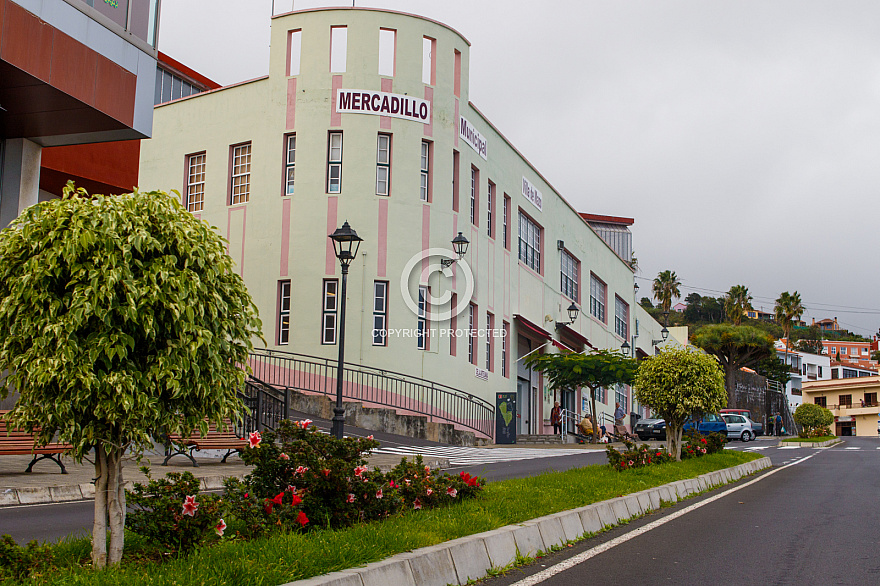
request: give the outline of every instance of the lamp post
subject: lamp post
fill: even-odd
[[[555,322],[556,328],[559,329],[559,328],[573,324],[576,320],[579,313],[579,309],[573,301],[570,306],[566,309],[569,317],[569,322]]]
[[[652,345],[655,346],[667,340],[669,335],[668,324],[668,319],[669,311],[663,312],[664,318],[664,326],[661,330],[661,334],[662,340],[652,340]]]
[[[463,235],[462,232],[458,232],[457,236],[453,238],[452,243],[454,252],[458,255],[458,260],[462,260],[466,253],[468,248],[469,242]],[[448,267],[455,263],[456,259],[442,259],[440,264],[444,267]]]
[[[350,226],[346,220],[342,227],[335,230],[333,234],[327,236],[333,241],[335,254],[340,262],[342,275],[341,298],[338,341],[339,345],[336,378],[336,403],[333,416],[331,433],[338,439],[343,439],[344,417],[344,411],[342,399],[344,370],[344,350],[346,306],[346,285],[349,266],[356,257],[361,239]]]

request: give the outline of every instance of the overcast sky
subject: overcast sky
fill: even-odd
[[[470,99],[577,209],[587,212],[632,217],[642,296],[659,270],[674,269],[683,284],[683,296],[692,291],[717,296],[736,283],[748,286],[756,307],[770,312],[781,291],[799,291],[808,310],[803,319],[833,317],[858,334],[870,336],[880,327],[880,273],[877,260],[878,196],[880,189],[880,2],[839,0],[746,1],[588,0],[543,2],[514,0],[357,1],[357,5],[401,10],[437,19],[462,33],[471,42]],[[163,0],[159,50],[225,85],[267,74],[271,0]],[[296,9],[330,6],[321,2],[296,0]],[[275,0],[277,13],[288,11],[291,0]]]

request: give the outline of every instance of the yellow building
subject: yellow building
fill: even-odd
[[[862,436],[873,437],[878,434],[878,421],[880,414],[878,407],[878,393],[880,393],[880,376],[865,377],[806,382],[802,385],[804,402],[812,402],[828,408],[835,417],[835,433],[839,436]]]

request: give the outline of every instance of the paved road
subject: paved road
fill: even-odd
[[[755,482],[744,481],[683,502],[541,559],[536,563],[485,583],[492,586],[539,584],[571,586],[592,582],[636,584],[880,584],[880,556],[876,556],[880,538],[880,511],[875,498],[880,480],[880,441],[873,438],[847,438],[844,443],[828,449],[775,447],[760,444],[730,444],[735,449],[755,450],[771,458],[775,468],[758,476]],[[700,508],[686,510],[702,502]]]

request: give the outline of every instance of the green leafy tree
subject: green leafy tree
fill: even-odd
[[[724,382],[724,373],[716,360],[711,356],[692,348],[669,348],[641,361],[635,381],[636,397],[641,404],[650,408],[666,421],[667,450],[677,460],[681,460],[681,444],[683,427],[688,418],[708,412],[717,412],[727,404]]]
[[[782,293],[775,303],[774,312],[776,321],[783,329],[784,336],[786,340],[786,354],[790,349],[790,334],[795,321],[800,319],[805,310],[798,292],[790,293],[786,291]]]
[[[532,354],[525,361],[526,366],[544,374],[548,378],[551,388],[556,390],[573,391],[580,387],[586,387],[590,389],[592,420],[593,418],[593,443],[598,441],[598,424],[596,414],[596,393],[599,388],[607,388],[616,384],[632,384],[638,365],[636,361],[616,351],[597,349],[588,354],[566,352],[558,354]]]
[[[685,298],[686,307],[683,313],[685,320],[690,324],[695,324],[701,322],[703,319],[703,308],[702,304],[703,298],[696,292],[688,294]]]
[[[792,338],[796,339],[794,346],[796,350],[812,354],[821,354],[823,349],[822,336],[820,328],[814,324],[805,330],[803,330],[797,335],[792,331]]]
[[[650,298],[646,297],[642,297],[640,301],[640,304],[643,308],[648,309],[654,309],[653,303],[651,302]]]
[[[793,416],[795,422],[803,428],[804,436],[808,438],[811,430],[830,426],[834,421],[834,417],[832,412],[826,408],[816,404],[810,403],[803,403],[797,407]]]
[[[691,338],[691,343],[718,359],[724,370],[728,397],[729,402],[733,400],[734,384],[734,375],[741,367],[754,367],[763,359],[770,356],[775,357],[772,338],[760,330],[749,326],[735,326],[728,324],[711,324],[703,327],[696,331]]]
[[[39,445],[57,438],[73,445],[72,456],[79,463],[94,449],[95,495],[92,558],[95,568],[120,562],[123,547],[126,505],[123,477],[123,455],[152,445],[152,436],[160,431],[188,435],[196,427],[207,431],[206,418],[216,423],[238,418],[245,407],[235,394],[243,383],[251,339],[261,334],[256,308],[225,249],[225,242],[214,230],[185,211],[176,198],[160,191],[112,196],[92,196],[68,183],[63,198],[32,206],[0,234],[0,369],[9,373],[0,383],[0,393],[5,399],[8,383],[21,393],[9,417],[11,423],[35,434]]]
[[[724,309],[729,321],[734,325],[739,326],[741,324],[745,310],[752,309],[751,304],[752,297],[749,293],[747,287],[743,285],[736,285],[731,287],[724,299]]]
[[[666,270],[658,274],[657,278],[654,279],[652,291],[655,299],[657,299],[663,312],[669,312],[672,305],[673,300],[680,297],[680,282],[674,271]]]
[[[791,378],[791,371],[790,366],[781,361],[775,351],[760,360],[752,367],[758,374],[776,382],[785,387]]]

